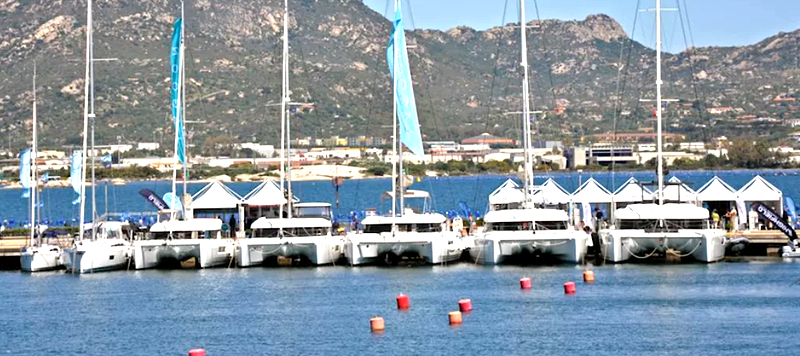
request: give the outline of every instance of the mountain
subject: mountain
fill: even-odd
[[[187,115],[190,144],[200,145],[206,138],[229,134],[237,141],[276,143],[279,135],[279,111],[269,104],[280,101],[282,0],[187,0]],[[654,96],[654,51],[628,38],[621,25],[606,15],[592,15],[581,21],[536,20],[528,23],[533,107],[548,112],[536,121],[537,138],[577,140],[584,136],[613,131],[617,86],[624,86],[616,122],[618,131],[646,131],[653,126],[649,108],[638,100]],[[389,21],[357,0],[294,0],[290,2],[291,89],[293,101],[314,103],[293,116],[293,136],[390,136],[392,103],[385,48],[391,31]],[[770,134],[776,137],[786,132],[782,120],[799,117],[794,103],[800,83],[800,31],[782,33],[750,46],[697,48],[664,57],[665,97],[683,99],[685,105],[673,105],[666,111],[667,131],[687,134],[692,139],[711,135]],[[34,60],[38,68],[37,91],[41,141],[52,147],[79,144],[82,126],[86,1],[68,0],[0,0],[0,125],[9,145],[18,149],[26,142],[31,123],[31,77]],[[429,139],[459,139],[483,132],[512,137],[518,136],[519,118],[506,113],[520,110],[519,26],[512,24],[480,31],[463,26],[446,31],[418,30],[408,32],[410,59],[423,132]],[[160,141],[169,147],[172,142],[169,114],[169,45],[173,22],[180,13],[178,0],[106,0],[94,3],[95,57],[118,59],[95,63],[97,143],[102,144]],[[711,116],[705,111],[708,107],[742,108],[742,112]],[[748,114],[778,118],[778,123],[735,119]]]

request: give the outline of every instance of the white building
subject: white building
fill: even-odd
[[[136,148],[138,150],[151,150],[149,151],[157,150],[160,148],[160,144],[156,142],[138,142]]]

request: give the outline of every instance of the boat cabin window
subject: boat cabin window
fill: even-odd
[[[172,231],[172,239],[188,239],[207,238],[215,238],[216,234],[214,232],[208,231],[199,232],[195,231]],[[169,232],[152,232],[147,234],[147,239],[168,239],[170,234]]]
[[[565,230],[569,229],[568,221],[536,221],[536,230]]]
[[[392,224],[365,224],[363,233],[375,233],[392,232]],[[397,230],[399,232],[407,232],[412,231],[412,224],[396,224]],[[438,228],[441,229],[441,227]]]
[[[329,228],[325,227],[309,227],[305,228],[283,228],[283,237],[298,237],[321,236],[326,236],[329,232]],[[253,232],[253,237],[262,238],[273,238],[280,237],[280,229],[272,228],[268,229],[255,229]]]
[[[416,224],[416,228],[417,232],[441,232],[442,230],[442,224]]]
[[[332,219],[332,208],[329,206],[310,206],[306,207],[299,207],[295,209],[295,216],[301,218],[309,218],[313,217],[324,218],[330,220]]]
[[[658,219],[617,219],[617,229],[625,229],[644,230],[650,232],[676,232],[681,229],[704,229],[708,228],[708,222],[704,219],[668,219],[664,220],[662,225]]]
[[[524,231],[533,230],[533,225],[531,222],[522,222],[502,222],[486,223],[486,231]]]
[[[523,206],[522,205],[521,203],[515,202],[516,203],[502,204],[493,204],[491,209],[497,211],[502,210],[519,209]]]

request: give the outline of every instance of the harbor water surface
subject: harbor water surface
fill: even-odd
[[[585,266],[483,267],[465,263],[447,266],[384,268],[323,267],[319,268],[233,269],[119,272],[74,276],[61,272],[32,274],[0,272],[0,355],[185,355],[190,348],[204,347],[210,355],[687,355],[788,355],[800,350],[800,340],[796,336],[800,291],[800,264],[770,259],[710,264],[629,264],[592,267],[597,281],[590,285],[579,282]],[[474,309],[459,327],[449,327],[446,313],[457,309],[459,298],[472,298]],[[386,332],[379,334],[370,333],[369,320],[375,314],[386,319]],[[394,299],[401,291],[411,297],[411,310],[397,311]],[[564,295],[562,284],[573,279],[578,283],[577,295]],[[533,290],[519,290],[519,277],[532,276]]]

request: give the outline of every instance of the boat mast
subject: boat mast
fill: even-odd
[[[91,34],[89,46],[90,55],[89,70],[89,112],[88,116],[90,120],[91,128],[91,151],[92,155],[91,164],[91,179],[92,185],[91,189],[92,195],[92,227],[90,240],[94,240],[96,235],[97,208],[96,187],[95,179],[96,177],[96,159],[97,153],[95,149],[95,126],[96,122],[94,90],[94,64],[95,60],[93,52],[93,33]]]
[[[32,161],[31,178],[31,210],[30,214],[31,218],[30,226],[31,236],[31,242],[33,242],[36,236],[36,244],[41,247],[41,238],[40,234],[36,234],[36,210],[37,206],[36,199],[36,195],[38,191],[37,170],[37,127],[36,94],[36,65],[34,61],[33,80],[33,88],[32,131],[32,150],[31,157]]]
[[[397,85],[398,81],[397,68],[398,56],[397,43],[397,31],[393,29],[393,66],[392,70],[393,76],[393,84],[392,88],[393,94],[393,141],[392,152],[393,156],[392,179],[392,217],[397,216],[397,206],[398,194],[402,195],[402,188],[397,185],[402,183],[402,179],[398,180],[399,173],[402,174],[402,172],[398,172],[398,164],[402,170],[402,157],[397,154],[402,152],[399,136],[397,116]],[[400,9],[399,0],[394,0],[394,10],[396,14]],[[402,203],[401,201],[400,216],[402,216]]]
[[[284,0],[284,17],[283,56],[283,87],[282,110],[285,116],[285,120],[286,136],[285,140],[286,144],[288,161],[287,174],[287,193],[288,197],[287,202],[287,217],[292,218],[293,211],[292,172],[291,133],[290,116],[289,108],[290,102],[289,75],[289,67],[288,20],[289,15],[288,10],[288,0]]]
[[[661,60],[661,46],[662,48],[661,34],[662,30],[661,25],[661,0],[656,0],[656,77],[656,87],[657,123],[657,162],[658,195],[659,205],[663,205],[664,199],[663,173],[662,132],[662,106],[661,87],[662,83]]]
[[[93,60],[92,43],[93,30],[92,27],[92,0],[87,0],[87,19],[86,42],[86,60],[84,94],[84,115],[81,166],[80,177],[81,175],[80,201],[79,239],[83,239],[83,226],[85,222],[85,210],[86,198],[85,200],[86,176],[87,152],[90,110],[89,105],[90,87],[91,83],[90,79],[92,60]]]
[[[530,205],[530,190],[533,186],[532,165],[530,151],[531,151],[530,122],[529,84],[528,73],[527,41],[526,37],[527,27],[525,16],[525,0],[520,0],[519,5],[521,45],[521,66],[523,69],[523,81],[522,85],[523,105],[523,129],[524,133],[523,137],[524,153],[524,200],[526,205]]]

